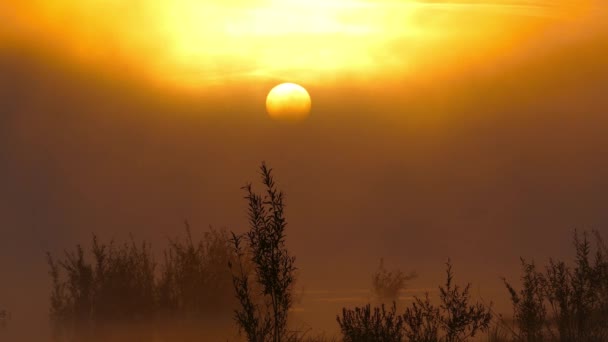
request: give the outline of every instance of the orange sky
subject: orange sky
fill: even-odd
[[[289,240],[301,270],[300,284],[312,291],[365,289],[379,258],[421,275],[411,287],[432,288],[443,278],[443,263],[448,256],[454,259],[457,279],[472,281],[487,298],[506,299],[499,276],[517,277],[519,257],[570,257],[570,231],[575,227],[599,228],[607,237],[608,149],[608,34],[606,1],[471,2],[302,1],[294,14],[290,2],[240,2],[156,1],[137,1],[139,7],[125,8],[124,1],[0,1],[0,270],[12,276],[0,275],[0,305],[12,310],[25,335],[39,333],[17,317],[28,317],[45,325],[48,276],[43,252],[57,251],[88,240],[93,232],[105,239],[125,239],[130,232],[160,248],[168,235],[181,234],[183,218],[199,230],[211,225],[243,232],[246,219],[240,186],[255,179],[258,164],[264,159],[274,168],[279,185],[287,192]],[[263,112],[266,93],[279,81],[299,82],[307,88],[313,101],[311,117],[293,126],[274,121]],[[309,315],[333,327],[336,311]]]
[[[139,1],[133,4],[115,0],[61,1],[6,1],[2,6],[9,19],[4,26],[8,34],[35,41],[79,62],[99,68],[110,68],[118,72],[134,73],[138,77],[163,86],[198,91],[210,85],[277,80],[285,80],[315,85],[331,83],[337,79],[370,80],[404,78],[422,80],[465,68],[476,68],[479,64],[502,63],[501,55],[518,53],[522,43],[558,27],[571,31],[580,29],[598,9],[592,1],[524,1],[500,0],[495,2],[362,0],[306,1],[299,0],[275,1],[269,0],[205,2],[193,0],[159,1]]]

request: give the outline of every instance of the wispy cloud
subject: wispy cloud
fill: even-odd
[[[198,88],[213,84],[270,79],[288,79],[309,83],[325,83],[329,80],[345,77],[364,79],[383,77],[426,77],[436,69],[436,65],[457,65],[463,60],[459,56],[483,55],[496,50],[522,33],[522,28],[541,19],[524,18],[558,18],[576,15],[572,7],[584,7],[587,2],[580,2],[576,5],[563,1],[403,1],[391,0],[369,1],[360,0],[320,1],[256,1],[202,2],[193,0],[161,1],[144,0],[128,6],[122,1],[83,1],[61,0],[51,2],[38,0],[22,3],[14,0],[3,5],[4,13],[11,13],[11,27],[5,24],[3,29],[53,47],[68,56],[98,66],[126,66],[140,77],[167,85]],[[438,55],[438,48],[451,53]]]

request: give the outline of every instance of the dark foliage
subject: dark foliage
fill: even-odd
[[[537,272],[534,262],[527,262],[523,259],[521,259],[523,274],[522,279],[522,288],[518,293],[505,279],[504,282],[510,294],[514,309],[514,319],[517,323],[519,331],[518,339],[530,342],[543,341],[546,337],[543,331],[546,321],[547,310],[545,305],[544,290],[546,284],[546,280],[542,273]]]
[[[404,333],[404,322],[402,317],[396,313],[396,305],[394,302],[387,312],[383,303],[380,308],[377,307],[371,308],[370,303],[363,307],[357,307],[354,309],[349,309],[343,308],[342,313],[342,317],[338,316],[337,320],[345,342],[399,342],[403,341]]]
[[[522,288],[518,291],[505,280],[505,284],[510,293],[514,311],[515,324],[518,331],[513,338],[523,341],[561,341],[566,342],[583,341],[608,341],[608,250],[599,233],[594,230],[593,235],[595,242],[595,253],[592,252],[593,247],[586,232],[581,235],[575,230],[573,241],[576,255],[572,268],[562,261],[550,260],[543,273],[536,269],[534,263],[522,261],[523,274],[522,279]]]
[[[439,287],[439,293],[440,305],[437,307],[431,304],[427,293],[424,300],[415,297],[411,307],[407,308],[404,316],[406,335],[409,341],[422,342],[432,342],[436,341],[455,342],[466,341],[470,338],[475,337],[478,332],[488,330],[492,319],[491,308],[481,303],[470,304],[470,283],[463,288],[453,283],[452,263],[448,259],[446,274],[446,285]]]
[[[371,309],[369,304],[362,308],[357,307],[353,310],[343,308],[342,317],[337,317],[344,340],[350,342],[400,342],[406,340],[414,342],[461,342],[473,337],[479,332],[488,330],[492,319],[490,308],[480,303],[470,304],[470,283],[463,288],[453,284],[452,264],[448,260],[447,267],[447,278],[445,286],[439,286],[440,305],[437,307],[432,304],[427,293],[424,299],[415,297],[411,306],[407,308],[402,316],[396,315],[396,306],[394,302],[391,311],[386,311],[384,307]]]
[[[490,309],[481,303],[469,304],[470,298],[470,283],[461,289],[459,286],[452,283],[453,278],[452,265],[448,259],[446,272],[447,278],[445,287],[440,287],[441,313],[440,320],[442,327],[445,332],[445,342],[460,342],[474,336],[480,331],[485,331],[488,329],[492,319],[492,315]]]
[[[439,308],[432,305],[430,301],[428,293],[426,293],[424,299],[424,300],[417,297],[414,298],[414,302],[406,310],[404,315],[405,329],[405,335],[408,341],[413,342],[435,342],[439,340],[439,334],[441,326],[440,313]]]
[[[66,251],[63,258],[56,260],[48,253],[47,256],[52,284],[50,299],[50,314],[54,338],[60,340],[74,341],[104,339],[105,335],[119,327],[145,325],[153,327],[160,320],[200,319],[229,313],[235,306],[234,296],[230,290],[231,275],[227,265],[234,257],[225,231],[211,229],[200,242],[195,244],[187,227],[186,243],[171,239],[169,247],[165,252],[165,260],[160,269],[154,260],[149,243],[137,244],[133,241],[121,245],[100,243],[97,237],[93,237],[90,253],[86,253],[82,245],[77,245],[74,251]],[[151,339],[153,334],[158,333],[152,329],[144,329],[144,333],[137,336],[142,339]]]
[[[78,245],[57,260],[48,253],[47,258],[52,285],[50,296],[50,315],[55,341],[104,341],[199,340],[207,334],[199,332],[188,339],[181,333],[187,325],[197,326],[213,317],[234,314],[234,320],[249,342],[295,342],[328,340],[324,336],[310,337],[287,329],[288,313],[293,304],[293,288],[296,274],[295,259],[287,250],[286,241],[283,193],[277,190],[271,170],[262,163],[261,172],[264,194],[256,194],[250,184],[244,187],[248,204],[249,231],[242,235],[211,229],[200,241],[194,242],[187,222],[185,240],[170,239],[161,264],[156,264],[149,244],[131,242],[122,244],[102,243],[93,235],[90,251]],[[374,292],[381,302],[392,300],[392,306],[344,308],[337,318],[344,342],[466,342],[487,331],[490,341],[536,342],[541,341],[580,342],[608,342],[608,249],[598,232],[593,231],[593,244],[586,233],[574,232],[575,259],[572,265],[552,258],[544,268],[538,268],[534,262],[521,259],[522,273],[520,290],[503,279],[513,305],[513,326],[500,317],[490,329],[493,317],[491,304],[471,303],[470,283],[463,287],[454,284],[452,266],[448,259],[445,284],[439,287],[437,304],[433,304],[428,293],[422,298],[415,297],[403,314],[398,314],[396,302],[399,292],[415,274],[405,274],[398,270],[388,271],[381,260],[380,266],[371,278]],[[189,322],[178,326],[178,334],[163,335],[156,327],[159,323],[172,321]],[[109,334],[118,325],[141,333],[126,334],[120,338],[110,338]],[[0,310],[0,327],[7,323],[7,313]],[[145,329],[135,329],[140,323]]]
[[[230,265],[233,270],[233,283],[240,306],[235,312],[235,320],[250,342],[283,341],[288,340],[287,322],[288,314],[293,302],[292,288],[295,280],[295,258],[289,254],[285,244],[285,231],[287,223],[284,217],[284,210],[283,193],[277,189],[270,169],[263,163],[261,167],[261,178],[266,191],[263,196],[255,193],[250,185],[244,186],[249,207],[249,222],[250,230],[243,236],[233,235],[232,241],[237,259],[238,265]],[[243,265],[248,262],[253,266],[253,274],[246,272]],[[255,301],[255,297],[261,297],[261,301]],[[246,247],[241,244],[244,240]]]
[[[167,313],[192,317],[201,316],[211,313],[222,315],[231,313],[235,303],[233,293],[231,289],[232,283],[230,272],[226,266],[236,258],[230,246],[228,234],[224,231],[211,228],[197,244],[193,241],[189,226],[187,225],[185,242],[170,239],[170,247],[164,254],[164,263],[158,285],[159,307]]]

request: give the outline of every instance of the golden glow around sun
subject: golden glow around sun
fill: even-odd
[[[304,119],[309,115],[311,107],[311,100],[309,95],[305,88],[297,84],[291,83],[283,83],[274,87],[267,96],[266,101],[266,107],[268,115],[272,118],[291,121]]]
[[[158,84],[197,89],[231,82],[288,79],[309,84],[327,83],[338,78],[357,79],[375,79],[385,77],[424,75],[464,61],[475,63],[490,51],[513,44],[517,37],[529,31],[531,27],[565,15],[574,16],[571,3],[583,4],[588,1],[548,0],[497,0],[490,2],[383,0],[145,0],[134,1],[114,0],[8,0],[0,2],[0,48],[3,33],[14,34],[44,42],[50,47],[87,63],[110,66],[140,75]]]

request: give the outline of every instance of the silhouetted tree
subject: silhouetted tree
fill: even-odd
[[[272,175],[272,171],[262,162],[261,171],[261,178],[266,191],[263,196],[255,193],[250,183],[244,187],[249,208],[249,231],[243,236],[238,236],[233,233],[232,241],[237,258],[238,266],[229,265],[233,271],[233,282],[237,298],[241,307],[235,311],[235,319],[241,330],[245,331],[249,342],[284,341],[287,337],[287,322],[288,312],[293,303],[292,286],[295,280],[295,258],[289,254],[285,244],[285,229],[287,224],[284,215],[283,193],[277,189]],[[249,260],[253,266],[253,276],[244,270],[243,264]],[[262,304],[254,299],[258,291],[262,296]],[[243,240],[247,246],[242,245]]]
[[[384,259],[381,258],[379,267],[372,276],[372,288],[375,296],[380,303],[392,302],[397,300],[401,290],[405,288],[407,281],[411,280],[417,277],[416,272],[411,272],[406,274],[400,270],[387,270],[384,265]]]

